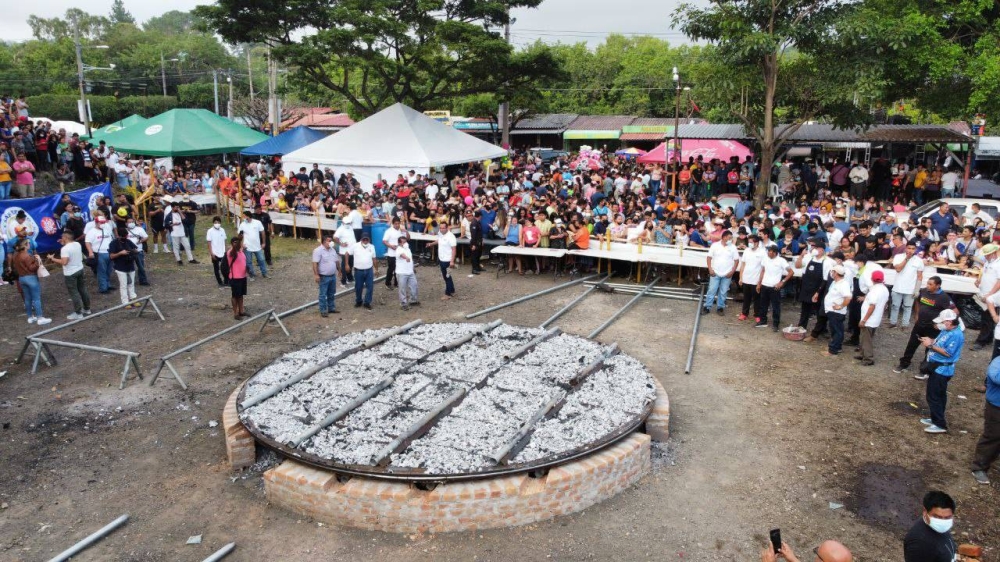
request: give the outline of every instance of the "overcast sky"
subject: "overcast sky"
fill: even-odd
[[[602,41],[609,32],[656,35],[675,43],[683,41],[683,36],[670,28],[670,14],[682,2],[678,0],[545,0],[538,9],[516,11],[511,40],[518,46],[540,39],[546,42],[574,43],[584,41],[592,46]],[[3,20],[5,24],[0,30],[0,38],[7,41],[19,41],[31,38],[31,31],[26,19],[32,14],[47,17],[62,16],[69,7],[75,7],[97,14],[110,12],[111,0],[36,0],[32,2],[11,1],[6,3]],[[188,10],[197,5],[208,3],[204,0],[173,0],[167,3],[125,0],[126,7],[140,23],[167,10]],[[705,4],[708,0],[692,0],[697,4]]]

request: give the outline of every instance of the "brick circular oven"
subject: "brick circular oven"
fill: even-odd
[[[287,460],[264,474],[266,494],[272,503],[325,522],[393,532],[441,532],[520,525],[578,511],[612,496],[635,483],[650,469],[650,439],[666,439],[669,410],[664,390],[636,359],[619,353],[616,344],[607,346],[559,331],[521,328],[500,324],[426,324],[416,321],[401,327],[350,334],[284,356],[257,372],[233,393],[223,413],[228,455],[234,469],[251,465],[255,457],[255,442],[279,451]]]

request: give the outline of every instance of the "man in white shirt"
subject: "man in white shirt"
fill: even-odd
[[[164,227],[169,230],[169,235],[174,255],[178,265],[184,265],[180,255],[180,251],[183,246],[189,263],[195,264],[199,263],[194,258],[191,249],[190,241],[183,223],[183,213],[179,206],[170,205],[164,212],[165,223]]]
[[[912,239],[906,243],[905,253],[894,256],[892,264],[897,273],[891,296],[891,307],[889,319],[889,328],[897,328],[901,306],[903,311],[901,328],[908,329],[913,306],[914,295],[918,293],[921,286],[924,267],[923,259],[916,255],[916,242]]]
[[[362,234],[361,241],[351,248],[353,259],[353,273],[355,285],[355,308],[362,307],[372,311],[372,297],[375,273],[379,270],[374,246],[370,244],[369,236]]]
[[[986,309],[989,301],[992,296],[1000,291],[1000,257],[998,253],[1000,246],[993,244],[988,244],[982,247],[983,261],[982,273],[976,284],[978,291],[976,298],[977,302],[981,302],[980,307]],[[984,310],[980,332],[972,348],[975,351],[993,343],[996,323],[988,310]]]
[[[214,273],[219,288],[222,289],[229,285],[228,272],[228,265],[225,259],[225,255],[228,241],[226,232],[222,227],[222,222],[220,217],[213,217],[213,226],[207,230],[206,237],[206,241],[208,245]]]
[[[743,253],[739,268],[740,277],[739,282],[743,295],[742,311],[738,318],[741,322],[748,317],[752,304],[755,321],[759,323],[761,319],[761,296],[757,288],[763,274],[762,263],[767,257],[767,251],[760,246],[760,238],[756,235],[750,235],[748,239],[748,246]]]
[[[705,314],[710,312],[713,301],[716,301],[718,315],[723,315],[727,296],[732,276],[739,262],[739,253],[732,241],[732,232],[727,230],[722,233],[720,241],[712,244],[707,255],[707,264],[710,280],[703,305]]]
[[[846,278],[846,268],[838,263],[831,271],[831,280],[824,299],[824,308],[827,318],[827,325],[830,331],[831,337],[828,347],[822,354],[828,356],[835,356],[841,352],[845,333],[845,322],[850,302],[852,298],[852,285]]]
[[[396,276],[396,251],[399,237],[403,235],[403,231],[400,230],[400,219],[397,217],[393,217],[389,226],[383,235],[382,241],[386,248],[387,273],[386,274],[385,285],[388,290],[394,286],[398,287],[398,280]]]
[[[252,260],[255,259],[260,270],[263,278],[267,278],[267,271],[266,260],[263,249],[265,242],[265,229],[262,223],[257,219],[253,218],[252,211],[248,208],[243,211],[243,218],[238,227],[237,231],[243,238],[244,253],[246,257],[247,274],[251,279],[255,278],[255,274]]]
[[[75,241],[73,232],[69,230],[64,230],[61,240],[62,246],[59,259],[50,255],[49,260],[62,266],[65,283],[74,307],[74,312],[67,316],[67,320],[75,320],[91,314],[90,305],[90,297],[86,287],[83,270],[83,251],[81,245]]]
[[[341,283],[343,287],[347,287],[349,283],[354,283],[354,277],[352,271],[353,263],[352,248],[358,243],[350,224],[346,222],[342,222],[338,227],[334,233],[334,239],[337,243],[338,251],[341,257]]]
[[[407,311],[410,307],[419,305],[417,279],[414,273],[414,260],[413,255],[408,245],[408,239],[404,232],[397,238],[396,257],[397,261],[396,266],[396,275],[399,282],[398,289],[400,302],[402,310]]]
[[[453,233],[450,232],[448,222],[442,222],[436,225],[439,229],[436,241],[429,243],[427,247],[438,246],[438,257],[440,269],[445,282],[445,294],[441,300],[450,300],[455,293],[455,289],[451,273],[454,267],[456,254],[457,240]]]
[[[145,265],[143,245],[148,238],[148,234],[144,228],[136,223],[131,216],[126,221],[126,229],[128,232],[128,240],[132,242],[137,248],[137,252],[134,256],[134,260],[136,269],[136,283],[141,286],[146,286],[150,285],[147,275]]]
[[[854,358],[860,360],[863,366],[874,366],[874,354],[873,339],[876,330],[879,326],[890,298],[889,291],[884,284],[884,273],[880,270],[870,272],[871,284],[862,303],[862,317],[859,324],[861,329],[860,342],[861,353]]]
[[[959,179],[959,175],[952,169],[950,169],[941,176],[941,198],[950,198],[954,197]]]
[[[97,277],[100,294],[106,294],[113,289],[110,279],[112,267],[109,251],[110,244],[114,239],[113,227],[101,211],[94,211],[94,227],[85,236],[85,243],[88,257],[97,259]]]
[[[760,328],[767,327],[768,323],[767,315],[769,308],[772,313],[773,331],[778,331],[780,324],[781,298],[781,290],[794,275],[794,271],[787,260],[779,256],[779,251],[777,245],[773,243],[767,246],[767,257],[761,261],[761,275],[756,287],[757,291],[760,295],[760,315],[754,327]]]
[[[987,228],[991,228],[996,224],[996,220],[991,217],[987,212],[983,211],[978,203],[972,203],[970,206],[970,210],[963,216],[965,220],[964,225],[975,226],[976,219],[982,219]]]
[[[353,231],[355,240],[357,240],[361,238],[363,226],[363,214],[357,209],[357,205],[354,203],[350,203],[350,212],[343,218],[344,222],[348,224]]]

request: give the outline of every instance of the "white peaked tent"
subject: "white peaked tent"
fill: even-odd
[[[297,171],[301,165],[311,169],[312,164],[331,167],[338,177],[342,173],[352,172],[367,192],[380,176],[390,183],[396,179],[397,174],[405,174],[412,169],[417,173],[428,174],[431,168],[441,168],[448,165],[497,159],[507,155],[507,151],[435,120],[401,103],[397,103],[340,132],[289,153],[282,158],[286,172]]]

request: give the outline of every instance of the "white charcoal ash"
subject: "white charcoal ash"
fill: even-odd
[[[416,441],[432,446],[448,446],[459,450],[478,454],[484,456],[488,456],[509,441],[518,431],[518,426],[512,423],[496,424],[467,420],[451,416],[445,416],[429,433]]]
[[[366,388],[353,381],[338,379],[327,379],[323,380],[307,379],[294,386],[294,390],[300,402],[315,419],[322,419],[365,392]]]
[[[479,471],[489,466],[489,462],[484,456],[456,449],[446,446],[434,446],[417,442],[415,442],[401,453],[392,456],[390,466],[405,468],[423,468],[427,474],[454,474]]]
[[[493,412],[499,412],[508,418],[515,425],[519,425],[529,419],[537,409],[550,400],[550,394],[538,393],[525,395],[521,393],[491,386],[485,387],[471,391],[453,412],[457,416],[491,422],[496,420],[477,417],[488,413],[493,417]]]
[[[307,359],[291,359],[282,357],[267,365],[262,368],[252,377],[247,381],[244,396],[251,397],[289,379],[311,364]]]
[[[314,363],[318,363],[369,340],[381,336],[389,330],[383,329],[378,329],[352,333],[318,343],[310,347],[288,353],[283,357],[305,359]]]
[[[534,367],[518,364],[511,364],[498,371],[489,381],[487,386],[494,386],[498,388],[517,391],[527,395],[543,394],[548,395],[558,388],[544,372]]]
[[[429,411],[435,408],[447,400],[459,387],[456,382],[444,380],[437,380],[435,384],[429,385],[408,400],[407,404],[418,410]]]
[[[424,388],[433,379],[418,373],[407,372],[397,375],[392,384],[381,391],[372,398],[373,401],[382,402],[399,405]]]
[[[254,406],[243,411],[240,416],[242,421],[250,421],[263,433],[282,443],[289,441],[309,428],[313,422],[309,413],[294,395],[282,393],[275,397]]]
[[[380,357],[395,357],[410,361],[417,359],[427,352],[411,345],[407,345],[401,336],[395,336],[373,349]]]
[[[387,446],[392,440],[391,436],[375,431],[363,433],[348,431],[343,428],[332,427],[321,431],[302,447],[305,452],[324,458],[347,464],[371,465],[376,454]]]
[[[339,424],[351,430],[364,429],[381,423],[381,420],[397,409],[400,405],[397,403],[385,403],[374,400],[370,400],[363,403],[349,413]]]

